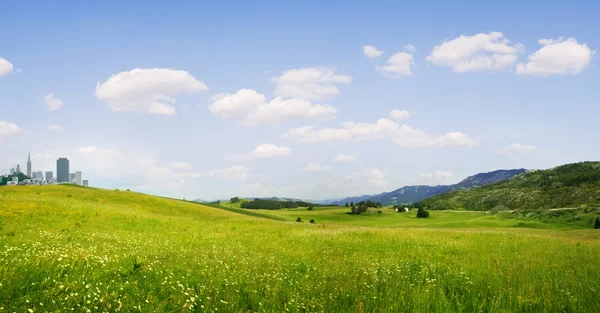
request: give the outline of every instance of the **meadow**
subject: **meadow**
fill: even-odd
[[[145,195],[127,191],[113,191],[63,185],[59,186],[0,187],[0,312],[388,312],[600,312],[600,231],[589,229],[573,229],[555,224],[506,218],[478,213],[432,212],[431,219],[415,219],[413,213],[396,214],[386,209],[379,213],[356,216],[345,214],[344,209],[319,208],[272,211],[256,210],[241,215],[234,207],[226,210],[195,203]],[[315,218],[316,224],[307,223],[310,218]],[[301,215],[304,223],[294,222]]]

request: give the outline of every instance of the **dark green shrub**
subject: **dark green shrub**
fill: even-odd
[[[310,223],[314,223],[313,224],[316,222],[314,221],[316,220],[312,219],[311,218]]]
[[[382,210],[377,210],[378,215],[379,214],[382,214]]]
[[[313,206],[311,206],[313,205],[309,206],[307,210],[312,211],[313,210]]]
[[[297,222],[302,222],[302,220],[299,216],[296,221]]]
[[[417,213],[417,218],[428,218],[429,216],[429,212],[422,208],[419,208],[418,212]]]
[[[600,218],[597,217],[595,221],[594,229],[600,229]]]

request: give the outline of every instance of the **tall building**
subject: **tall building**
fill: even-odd
[[[16,167],[16,172],[17,174],[21,173],[20,166],[18,163]]]
[[[36,174],[37,179],[44,180],[44,176],[42,171],[37,171]]]
[[[79,171],[75,173],[75,184],[80,185],[82,185],[82,173],[83,172]]]
[[[89,185],[89,181],[87,180],[83,180],[83,186],[84,186],[88,187]]]
[[[30,158],[30,153],[28,153],[27,170],[27,175],[28,177],[32,177],[32,164]]]
[[[48,182],[52,182],[54,178],[53,177],[53,172],[51,171],[47,171],[45,174],[46,181]]]
[[[57,160],[57,164],[56,177],[58,183],[68,183],[69,181],[69,160],[66,158],[60,158]]]
[[[69,176],[69,183],[75,184],[76,182],[76,174],[74,173],[70,173]]]
[[[37,178],[37,174],[38,173],[34,172],[33,172],[31,177],[30,175],[30,178],[35,179]]]
[[[10,174],[11,176],[16,174],[15,168],[11,168],[10,170]]]

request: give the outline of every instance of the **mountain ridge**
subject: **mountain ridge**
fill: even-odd
[[[497,170],[489,172],[472,175],[455,184],[449,185],[438,185],[434,186],[424,185],[411,185],[402,187],[395,190],[374,195],[368,195],[343,198],[343,199],[331,202],[331,204],[343,205],[347,202],[357,202],[370,200],[376,202],[382,203],[383,205],[406,204],[417,202],[435,196],[449,192],[459,190],[463,190],[498,182],[526,172],[526,169],[522,169]]]

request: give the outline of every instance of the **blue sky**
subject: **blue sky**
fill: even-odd
[[[440,1],[400,4],[396,2],[224,2],[219,3],[106,1],[95,4],[75,2],[11,1],[0,3],[0,173],[19,163],[24,166],[28,152],[32,152],[35,170],[54,170],[57,157],[70,157],[72,170],[81,170],[94,187],[127,188],[167,196],[209,199],[243,196],[288,196],[319,199],[387,191],[411,184],[451,184],[469,175],[501,168],[546,168],[570,162],[599,159],[600,149],[594,138],[600,130],[597,86],[600,78],[598,64],[600,5],[592,1],[554,2],[544,1],[510,2],[494,5],[463,1],[451,4]]]

